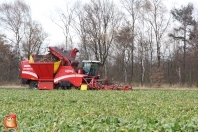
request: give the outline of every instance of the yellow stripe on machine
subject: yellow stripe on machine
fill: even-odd
[[[29,62],[30,63],[34,63],[34,59],[33,59],[32,55],[30,55]]]
[[[60,65],[61,61],[56,61],[58,62],[54,62],[54,73],[56,73]]]

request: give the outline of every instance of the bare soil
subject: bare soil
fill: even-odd
[[[2,85],[1,84],[0,89],[28,89],[29,88],[28,85]]]

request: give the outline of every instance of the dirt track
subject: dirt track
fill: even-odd
[[[1,87],[0,85],[0,89],[28,89],[29,87],[28,86],[16,85],[2,85]]]

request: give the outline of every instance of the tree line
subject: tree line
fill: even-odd
[[[120,0],[116,2],[112,0],[91,0],[85,3],[78,1],[68,5],[63,9],[56,10],[56,17],[51,16],[50,20],[62,30],[65,37],[63,44],[57,46],[64,48],[66,50],[70,49],[77,45],[80,52],[78,58],[79,61],[84,60],[100,60],[102,64],[101,75],[117,82],[127,83],[138,86],[160,86],[164,84],[171,86],[175,85],[184,86],[198,86],[198,54],[198,20],[195,14],[198,13],[193,4],[189,3],[177,8],[173,7],[169,12],[163,0]],[[44,31],[42,25],[37,21],[32,19],[30,6],[22,0],[16,0],[10,3],[5,2],[0,5],[0,55],[0,70],[1,74],[0,78],[0,82],[7,82],[19,80],[19,71],[20,61],[28,58],[30,54],[43,54],[48,45],[46,41],[49,37],[48,33]]]

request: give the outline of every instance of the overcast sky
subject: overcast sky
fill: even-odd
[[[52,45],[60,44],[60,43],[64,42],[64,37],[60,28],[52,22],[50,18],[57,8],[63,8],[66,3],[72,3],[70,2],[74,0],[24,0],[30,7],[31,8],[33,20],[37,20],[38,21],[42,24],[45,31],[50,34],[49,39],[49,44]],[[170,10],[173,7],[179,7],[182,5],[186,5],[190,2],[196,5],[197,8],[198,6],[198,1],[196,0],[164,0],[166,5],[168,6]],[[0,3],[5,2],[13,1],[15,0],[0,0]],[[86,0],[81,0],[84,1]]]

